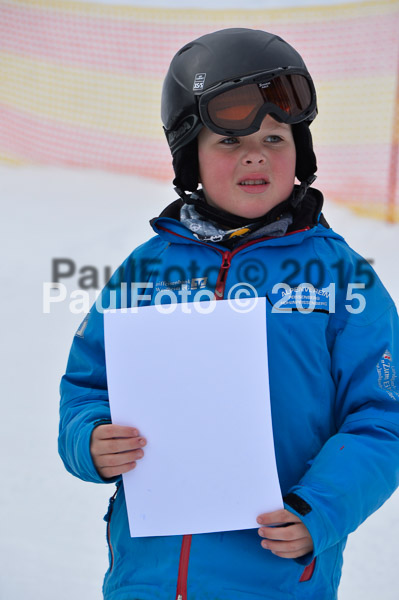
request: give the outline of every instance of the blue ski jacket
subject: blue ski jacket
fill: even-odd
[[[399,369],[399,330],[397,313],[393,302],[369,263],[350,248],[320,217],[320,193],[310,189],[306,202],[309,217],[295,221],[299,226],[280,238],[260,238],[229,249],[216,243],[199,241],[177,218],[173,207],[151,223],[157,235],[136,249],[117,270],[76,333],[61,388],[59,451],[68,472],[88,482],[110,483],[97,473],[90,454],[90,439],[94,426],[110,421],[105,361],[102,308],[197,300],[212,293],[216,299],[225,298],[240,288],[266,298],[271,408],[277,466],[285,507],[301,518],[313,538],[314,552],[298,559],[279,558],[261,547],[257,529],[170,537],[130,538],[122,478],[113,479],[117,486],[106,513],[109,565],[102,590],[106,600],[261,600],[329,600],[336,599],[346,538],[396,490],[399,476],[399,392],[395,376]]]

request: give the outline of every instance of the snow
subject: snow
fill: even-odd
[[[2,347],[2,416],[0,427],[3,492],[0,498],[1,515],[0,558],[2,566],[0,577],[0,599],[8,600],[67,600],[74,598],[97,600],[101,598],[101,586],[108,559],[103,518],[113,486],[83,483],[66,472],[57,454],[58,404],[58,384],[64,371],[72,337],[84,315],[70,312],[69,295],[77,286],[79,274],[66,280],[68,297],[66,301],[51,305],[50,313],[42,314],[43,282],[51,281],[51,262],[53,258],[69,258],[76,262],[77,271],[88,265],[96,267],[102,278],[105,265],[116,268],[135,246],[153,234],[147,221],[175,198],[172,186],[131,176],[52,168],[19,168],[0,166],[0,190],[2,201],[3,242]],[[396,558],[399,548],[399,496],[397,492],[389,501],[351,536],[346,551],[339,600],[371,600],[377,597],[386,600],[397,598]],[[360,218],[343,208],[327,203],[325,214],[330,223],[363,256],[374,259],[374,266],[397,303],[399,299],[399,282],[396,256],[399,250],[399,226]]]

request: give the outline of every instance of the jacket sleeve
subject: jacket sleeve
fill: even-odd
[[[155,236],[147,242],[136,248],[113,275],[88,314],[76,332],[70,353],[66,371],[62,379],[60,389],[61,397],[60,406],[59,453],[67,470],[74,475],[88,482],[107,483],[120,479],[120,477],[105,480],[98,473],[93,463],[90,452],[90,440],[93,429],[99,424],[111,422],[107,383],[104,342],[104,329],[103,316],[104,310],[111,308],[126,308],[136,304],[145,305],[151,303],[145,287],[151,280],[151,269],[156,271],[160,256],[168,244],[160,240],[159,236]]]
[[[336,387],[335,422],[337,431],[323,446],[298,484],[291,489],[285,499],[285,507],[299,516],[307,527],[314,541],[314,553],[302,558],[302,563],[308,563],[317,555],[342,540],[385,502],[399,484],[399,393],[396,377],[399,372],[399,334],[398,315],[392,301],[378,279],[373,289],[364,295],[366,301],[365,310],[360,314],[351,314],[346,320],[338,318],[334,319],[336,329],[331,353],[331,369]]]
[[[90,454],[90,440],[93,429],[98,425],[104,423],[111,423],[111,419],[107,387],[104,344],[103,310],[114,307],[119,308],[121,301],[121,281],[126,276],[126,263],[124,263],[113,276],[76,332],[69,356],[66,372],[61,381],[60,390],[60,421],[58,445],[60,455],[67,470],[74,475],[86,481],[100,483],[110,483],[119,478],[104,480],[96,470]]]

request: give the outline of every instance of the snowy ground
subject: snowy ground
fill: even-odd
[[[115,269],[132,249],[152,234],[147,221],[175,197],[171,186],[131,177],[92,172],[41,168],[9,168],[2,166],[0,170],[0,192],[2,200],[3,248],[2,340],[1,359],[3,370],[2,418],[0,424],[0,444],[3,490],[0,499],[1,516],[0,557],[0,600],[67,600],[73,599],[100,600],[102,578],[107,566],[104,514],[113,487],[83,483],[66,473],[57,454],[58,400],[58,383],[64,370],[73,333],[82,319],[82,314],[71,314],[69,300],[52,306],[50,314],[42,314],[42,282],[51,281],[51,262],[53,258],[68,258],[75,261],[77,271],[88,265],[100,270],[100,286],[105,265]],[[339,600],[397,600],[397,557],[399,550],[399,495],[395,494],[386,504],[349,538]],[[346,237],[353,247],[366,257],[374,259],[374,267],[399,305],[399,283],[397,259],[399,248],[399,227],[358,218],[341,207],[327,205],[325,213],[332,226]],[[76,275],[68,280],[68,293],[78,288]]]

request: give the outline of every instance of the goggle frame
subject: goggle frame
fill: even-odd
[[[293,124],[305,121],[311,122],[315,117],[317,113],[317,102],[316,93],[313,82],[309,74],[305,69],[296,67],[288,67],[259,72],[230,80],[224,81],[215,85],[198,95],[198,108],[200,117],[203,124],[215,133],[220,135],[235,136],[244,136],[249,135],[258,131],[265,116],[269,114],[278,121],[289,124]],[[287,114],[287,112],[273,102],[264,102],[260,104],[255,116],[250,125],[247,127],[239,129],[231,127],[227,128],[219,126],[213,121],[209,114],[208,109],[209,102],[213,99],[227,92],[247,85],[251,85],[255,84],[260,87],[260,84],[265,84],[283,76],[290,76],[293,75],[299,75],[305,78],[309,87],[310,97],[310,104],[298,114],[294,115]]]

